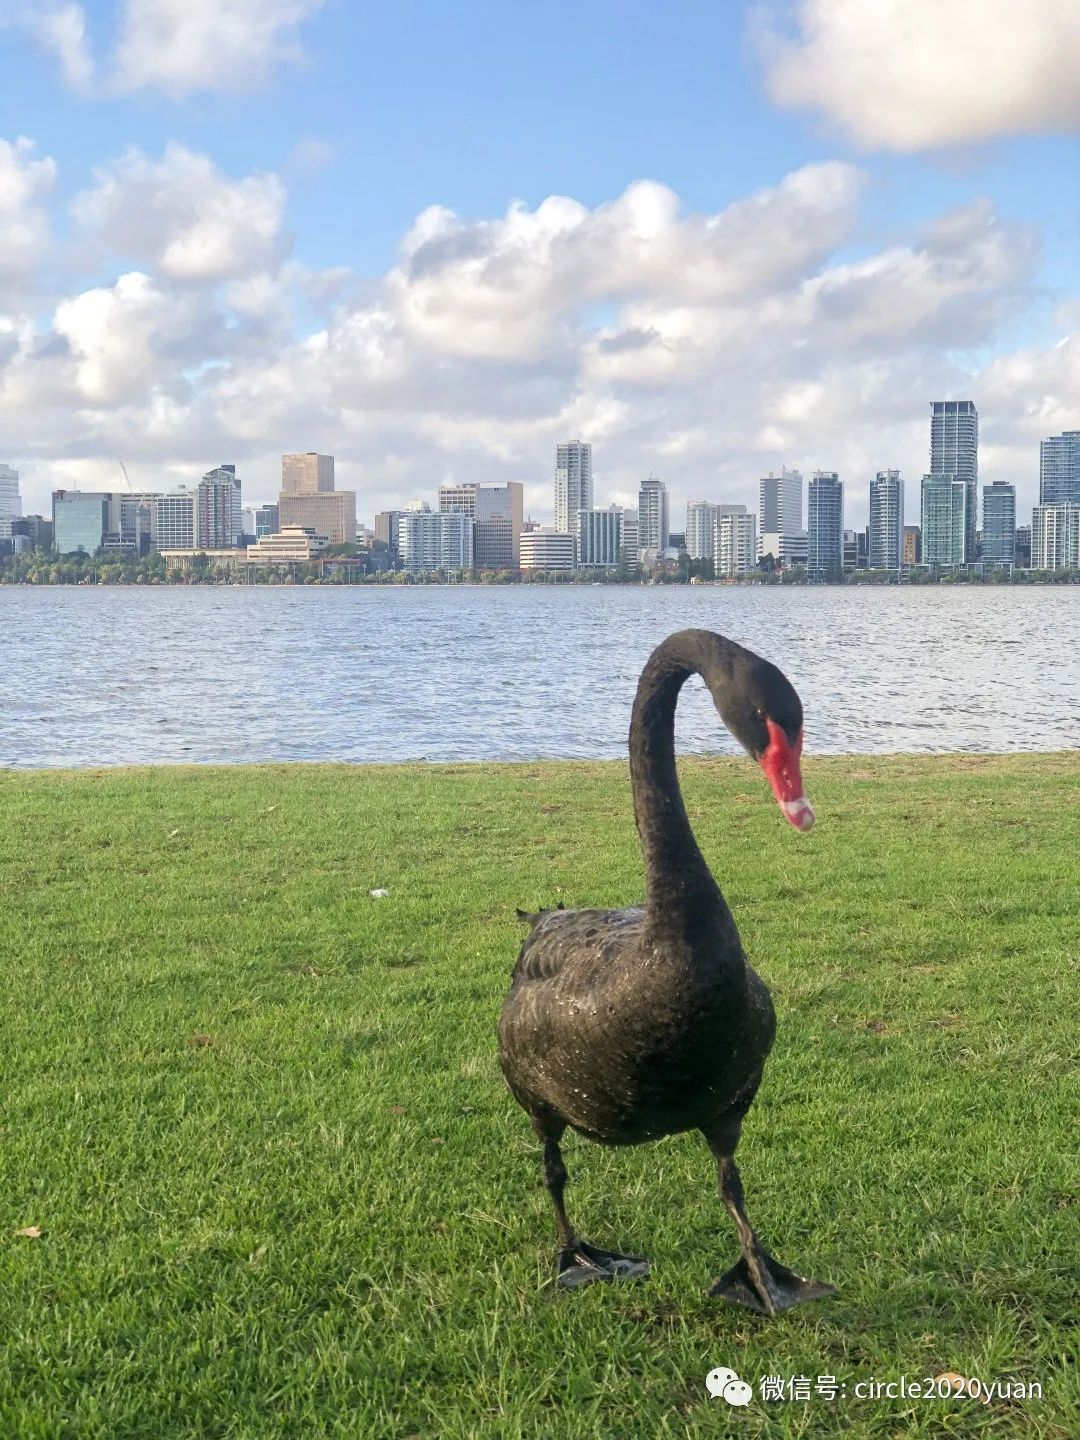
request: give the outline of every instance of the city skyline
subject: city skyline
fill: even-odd
[[[595,442],[604,495],[628,505],[649,472],[665,478],[676,514],[694,497],[754,503],[746,484],[785,464],[840,473],[851,514],[865,514],[876,470],[896,467],[914,483],[925,470],[921,397],[976,397],[980,413],[980,483],[1014,482],[1021,513],[1037,502],[1033,449],[1043,435],[1077,429],[1080,351],[1074,238],[1060,219],[1060,177],[1077,169],[1075,106],[1059,85],[1079,42],[1065,5],[1037,2],[1024,15],[1025,47],[1009,46],[1003,5],[988,7],[962,46],[936,47],[932,85],[917,59],[960,0],[897,8],[785,0],[782,33],[763,41],[761,6],[687,3],[654,25],[642,0],[525,18],[481,0],[456,15],[428,14],[423,72],[393,84],[412,42],[407,14],[306,1],[246,0],[242,8],[143,0],[64,0],[65,28],[30,24],[35,5],[6,6],[2,74],[10,125],[0,127],[5,243],[0,279],[0,455],[21,471],[25,509],[43,513],[53,488],[117,490],[123,460],[137,489],[171,489],[226,454],[239,466],[252,501],[274,501],[279,455],[310,444],[337,456],[337,485],[368,515],[445,482],[523,480],[526,509],[547,514],[547,454],[569,435]],[[590,127],[548,99],[552,67],[587,88],[596,112]],[[626,37],[609,65],[595,65],[596,38],[616,26]],[[980,57],[1007,45],[1011,65],[986,88]],[[370,72],[364,87],[351,84],[358,53]],[[878,73],[889,75],[889,105],[879,107]],[[666,103],[641,107],[645,87]]]
[[[183,485],[171,493],[134,492],[126,467],[121,467],[128,490],[113,492],[54,491],[51,508],[59,547],[69,525],[81,536],[94,528],[90,508],[99,501],[101,545],[112,550],[149,543],[156,548],[227,550],[241,542],[242,533],[259,540],[281,529],[314,535],[323,546],[356,541],[355,495],[335,490],[335,457],[314,451],[281,455],[279,504],[244,505],[235,463],[223,464],[204,474],[195,490]],[[871,485],[867,525],[852,530],[844,506],[844,486],[837,472],[815,471],[807,488],[804,530],[802,472],[786,466],[759,479],[759,513],[752,516],[758,556],[806,567],[812,580],[826,579],[854,568],[897,570],[915,560],[906,541],[904,482],[898,469],[879,470]],[[579,440],[556,445],[553,507],[562,524],[539,527],[572,540],[574,563],[612,565],[640,556],[669,557],[675,533],[690,559],[715,559],[718,575],[742,573],[721,562],[720,517],[747,513],[745,504],[696,500],[688,502],[684,532],[671,523],[669,489],[652,474],[639,487],[636,506],[593,505],[592,443]],[[1016,555],[1016,489],[1002,480],[983,487],[980,506],[978,480],[978,413],[973,401],[930,402],[930,465],[920,480],[918,549],[925,564],[956,566],[983,560],[1011,565]],[[461,511],[474,523],[471,532],[445,543],[437,538],[438,520],[427,522],[422,545],[412,525],[405,540],[413,570],[416,556],[439,553],[461,562],[439,564],[439,569],[507,569],[518,567],[522,530],[539,528],[533,517],[525,527],[522,482],[444,484],[438,489],[439,515]],[[1080,431],[1067,431],[1040,441],[1040,506],[1033,509],[1031,530],[1042,536],[1040,553],[1055,557],[1049,568],[1072,563],[1074,517],[1053,515],[1054,506],[1080,504]],[[0,537],[11,534],[13,519],[22,514],[18,471],[0,461]],[[377,513],[369,533],[398,553],[400,521],[407,512],[431,512],[429,503],[415,499],[403,509]]]
[[[543,484],[521,480],[435,482],[435,492],[505,486],[508,482],[521,487],[524,514],[566,534],[576,532],[571,516],[597,504],[597,474],[593,466],[592,441],[558,442],[554,500],[549,479]],[[961,406],[974,420],[973,450],[958,459],[952,431],[952,450],[947,456],[941,436],[940,402],[930,401],[931,416],[929,458],[922,468],[909,473],[920,492],[923,476],[952,471],[935,471],[935,464],[956,464],[969,492],[968,549],[982,521],[982,493],[990,483],[1014,485],[1017,513],[1024,513],[1023,488],[1010,481],[982,482],[978,469],[978,411],[973,401],[944,402],[947,406]],[[296,494],[321,498],[325,509],[331,491],[335,502],[356,500],[355,494],[335,489],[336,456],[313,452],[284,452],[278,457],[277,502],[262,497],[264,486],[253,496],[246,490],[245,508],[266,510],[289,494],[295,506]],[[798,465],[784,465],[746,482],[743,491],[758,490],[758,531],[806,534],[806,478]],[[1080,429],[1039,438],[1032,504],[1080,503]],[[678,505],[669,482],[650,472],[631,495],[608,491],[599,508],[640,506],[642,489],[652,481],[660,481],[666,491],[669,531],[678,530],[672,515]],[[0,528],[12,503],[23,507],[10,513],[36,513],[22,499],[20,470],[0,460]],[[880,468],[866,484],[865,501],[857,528],[868,528],[874,524],[875,487],[886,475],[901,486],[900,509],[903,515],[908,481],[901,467]],[[706,497],[707,482],[686,495],[684,514],[698,502],[725,509],[747,509],[747,500],[719,501]],[[353,503],[351,520],[331,538],[334,544],[355,537],[358,526],[372,528]],[[119,466],[124,484],[103,487],[116,495],[146,493],[149,488],[135,486],[125,466]],[[861,476],[848,477],[837,471],[820,470],[813,473],[838,475],[847,494],[860,495]],[[304,462],[320,467],[305,481],[286,479],[290,470],[299,476]],[[198,483],[189,475],[167,489],[160,487],[156,493],[172,493]],[[530,507],[523,497],[547,490],[549,500]],[[400,512],[408,503],[399,494],[386,511]],[[285,523],[308,523],[299,510],[287,514]],[[788,522],[784,503],[798,512],[798,521]],[[845,524],[855,519],[849,505],[845,502]],[[563,527],[557,523],[561,512],[566,517]],[[236,463],[226,467],[236,476]],[[769,517],[780,517],[775,526]],[[62,486],[68,490],[87,487]]]

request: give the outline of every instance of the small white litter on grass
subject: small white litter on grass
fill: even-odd
[[[371,898],[381,899],[389,896],[390,892],[387,888],[376,888],[369,891]]]

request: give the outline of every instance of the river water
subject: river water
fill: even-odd
[[[651,648],[671,632],[690,625],[717,629],[778,663],[799,690],[805,708],[807,749],[818,753],[1047,750],[1080,746],[1080,588],[659,587],[535,586],[350,587],[0,588],[5,677],[0,712],[0,765],[25,767],[195,762],[466,760],[623,756],[636,679]],[[683,691],[676,740],[682,752],[733,751],[702,684],[696,680]]]

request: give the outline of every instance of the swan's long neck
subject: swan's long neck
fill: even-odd
[[[694,837],[682,797],[676,769],[674,738],[675,709],[681,687],[693,672],[704,675],[711,691],[725,683],[724,642],[707,632],[688,632],[673,636],[654,651],[641,676],[633,710],[630,734],[630,761],[636,823],[642,847],[646,877],[646,906],[650,916],[676,922],[690,917],[705,920],[726,908],[716,883]]]

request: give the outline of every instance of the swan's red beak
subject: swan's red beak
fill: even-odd
[[[802,832],[808,832],[814,824],[814,812],[803,791],[800,762],[803,740],[801,729],[794,746],[790,743],[783,729],[773,719],[765,719],[770,741],[759,762],[771,786],[782,811],[791,823]]]

